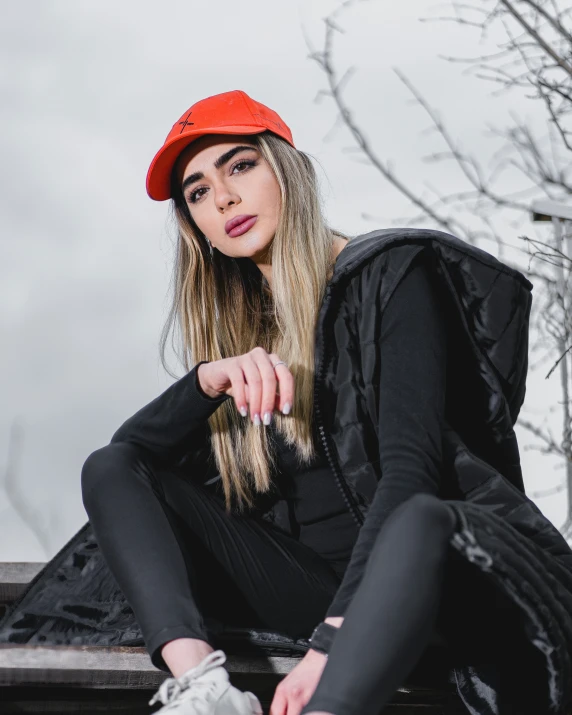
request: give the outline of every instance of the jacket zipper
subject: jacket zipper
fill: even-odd
[[[325,343],[322,330],[320,337],[320,344],[322,349],[321,356],[321,363],[315,375],[314,386],[314,410],[317,424],[322,444],[339,489],[350,513],[351,513],[359,528],[364,524],[364,518],[350,491],[349,487],[345,481],[330,449],[324,426],[321,420],[321,412],[319,402],[319,392],[318,388],[323,376],[323,372],[325,364],[325,354],[324,349]],[[328,288],[325,300],[328,304],[331,299]]]
[[[469,529],[467,520],[462,510],[452,505],[449,505],[457,515],[461,523],[462,527],[460,531],[456,531],[452,536],[452,540],[461,551],[463,551],[467,559],[471,562],[477,564],[483,571],[490,571],[493,561],[492,556],[479,545],[472,531]]]

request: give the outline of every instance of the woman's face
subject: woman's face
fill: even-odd
[[[209,135],[200,138],[187,147],[180,155],[177,166],[184,198],[191,215],[198,227],[216,249],[231,257],[249,257],[258,262],[262,263],[275,234],[281,209],[281,199],[279,185],[270,167],[248,135]],[[229,226],[228,222],[239,217],[254,217],[243,223],[242,228]]]

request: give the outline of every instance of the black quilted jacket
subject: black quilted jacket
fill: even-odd
[[[413,258],[420,253],[439,279],[440,295],[448,326],[456,335],[449,348],[443,459],[444,490],[440,495],[455,511],[459,522],[450,544],[510,598],[521,620],[523,638],[514,651],[522,671],[518,710],[498,696],[502,665],[465,665],[454,668],[450,676],[470,715],[525,715],[523,703],[535,701],[534,715],[567,715],[572,705],[572,551],[557,529],[524,493],[518,447],[513,427],[524,399],[528,359],[528,335],[532,285],[525,277],[488,254],[451,235],[436,230],[403,228],[379,230],[352,239],[339,255],[323,301],[316,329],[315,386],[315,418],[322,445],[351,514],[362,525],[380,478],[376,427],[376,399],[367,386],[375,381],[376,365],[365,345],[372,343],[383,309]],[[134,615],[102,559],[88,522],[43,569],[0,621],[0,642],[102,645],[144,645]],[[364,386],[339,398],[339,386],[347,381],[347,365],[361,364]],[[291,644],[303,651],[308,641]],[[273,634],[262,635],[272,647]]]

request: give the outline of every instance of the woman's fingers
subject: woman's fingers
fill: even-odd
[[[257,424],[264,422],[264,414],[271,416],[277,408],[285,414],[289,414],[294,401],[294,378],[287,365],[281,361],[276,353],[267,353],[263,347],[257,347],[245,354],[207,363],[199,374],[199,380],[204,391],[216,394],[226,394],[233,397],[238,411],[246,417],[250,411],[250,418]]]
[[[242,407],[247,405],[248,397],[243,369],[239,360],[231,360],[227,370],[228,380],[230,381],[232,388],[232,395],[239,413]]]
[[[291,410],[294,398],[294,378],[290,370],[287,365],[281,364],[274,369],[274,371],[278,381],[279,397],[279,407],[276,408],[283,412],[285,405],[289,405],[289,410],[284,414],[288,414]],[[275,354],[271,354],[273,366],[280,358]]]
[[[270,708],[269,715],[286,715],[288,704],[286,699],[279,690],[278,692],[275,692]]]
[[[261,373],[257,351],[263,351],[263,349],[256,347],[251,352],[241,357],[240,362],[248,388],[248,396],[250,419],[255,422],[256,414],[260,419],[260,413],[263,390],[263,376]]]
[[[275,357],[273,362],[271,356],[262,348],[255,348],[251,354],[259,370],[261,380],[258,384],[261,393],[257,392],[254,403],[258,408],[258,413],[262,421],[267,414],[271,419],[274,408],[278,382],[274,367],[274,362],[278,362]],[[269,424],[269,420],[263,423]]]
[[[273,365],[281,360],[275,353],[268,354],[262,347],[257,347],[240,358],[240,365],[246,384],[236,390],[237,397],[244,389],[245,397],[249,405],[250,418],[256,423],[256,415],[262,424],[266,412],[271,416],[274,410],[279,408],[282,412],[287,403],[292,407],[293,401],[294,378],[286,365],[278,365],[275,369]],[[233,393],[235,391],[233,382]]]

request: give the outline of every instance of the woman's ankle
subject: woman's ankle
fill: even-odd
[[[161,654],[164,660],[174,677],[177,678],[190,669],[196,667],[206,657],[213,652],[213,648],[206,642],[200,639],[188,638],[178,638],[168,642],[162,647]]]

